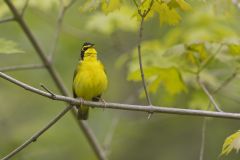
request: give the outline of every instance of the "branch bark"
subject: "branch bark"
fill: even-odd
[[[72,107],[71,105],[67,107],[62,111],[54,118],[44,127],[33,135],[32,137],[27,140],[21,145],[14,150],[10,153],[1,159],[2,160],[7,160],[9,159],[18,153],[29,145],[34,142],[44,133],[50,128],[59,120],[71,109],[72,109],[73,105]]]
[[[139,32],[138,47],[137,46],[138,50],[139,66],[142,80],[142,84],[144,89],[145,95],[149,106],[152,106],[152,103],[148,92],[145,78],[143,69],[142,58],[141,47],[143,27],[144,20],[147,15],[151,9],[152,6],[154,1],[152,0],[151,1],[149,6],[148,9],[142,12],[139,7],[139,6],[135,0],[134,1],[134,2],[138,10],[138,13],[141,18],[141,20],[139,28]],[[149,112],[149,115],[148,117],[149,119],[152,114],[152,112]]]
[[[61,7],[58,15],[56,28],[55,31],[56,29],[55,33],[52,47],[49,57],[49,60],[52,64],[53,62],[53,57],[56,50],[58,39],[59,41],[59,37],[62,26],[62,24],[65,14],[67,11],[73,4],[76,0],[72,0],[66,5],[64,5],[64,1],[62,0],[60,0],[60,5]]]
[[[104,103],[100,102],[84,101],[83,102],[77,99],[70,97],[54,94],[56,96],[53,96],[49,93],[38,89],[28,85],[13,78],[4,73],[0,72],[0,77],[23,88],[27,90],[51,99],[66,102],[73,105],[78,105],[82,104],[90,106],[97,108],[107,108],[124,110],[135,111],[159,113],[164,113],[182,115],[198,116],[203,117],[213,117],[217,118],[236,119],[240,119],[240,115],[239,113],[221,112],[217,112],[201,110],[186,109],[178,108],[166,107],[156,106],[148,107],[150,106],[136,105],[127,104],[113,103]],[[85,124],[84,122],[81,123]]]
[[[42,64],[25,64],[27,65],[22,65],[12,66],[4,67],[0,68],[0,72],[17,71],[20,70],[27,70],[36,69],[40,69],[46,67]]]
[[[14,17],[7,17],[9,18],[5,18],[0,20],[0,24],[2,23],[11,22],[9,21],[14,21]]]

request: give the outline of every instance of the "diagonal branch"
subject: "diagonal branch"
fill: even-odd
[[[21,16],[22,17],[23,17],[27,8],[29,4],[29,1],[31,0],[25,0],[25,3],[20,14]]]
[[[214,117],[218,118],[235,119],[240,119],[240,115],[239,113],[219,112],[210,111],[198,110],[191,109],[173,108],[169,107],[153,106],[152,107],[140,105],[123,104],[117,103],[104,103],[100,102],[84,101],[83,102],[78,99],[73,99],[75,98],[55,94],[54,99],[52,95],[52,94],[49,93],[38,89],[28,85],[13,78],[4,73],[0,72],[0,77],[25,89],[29,91],[49,98],[55,100],[66,102],[73,105],[78,105],[82,104],[98,108],[107,108],[124,110],[135,111],[159,113],[175,114],[180,115],[187,115],[205,117]],[[88,124],[87,123],[80,121],[84,124]]]
[[[59,120],[71,109],[72,109],[73,106],[69,105],[71,106],[68,106],[55,117],[44,127],[33,135],[32,137],[27,140],[21,145],[14,150],[10,153],[1,159],[2,160],[7,160],[9,159],[18,153],[29,145],[34,142],[44,133],[49,129]]]
[[[0,72],[17,71],[20,70],[27,70],[36,69],[40,69],[46,67],[42,64],[28,64],[26,65],[22,65],[12,66],[4,67],[0,68]]]
[[[204,92],[208,97],[210,101],[218,112],[223,112],[220,108],[212,95],[208,90],[207,88],[202,81],[198,78],[198,80],[197,80],[200,86]]]
[[[55,31],[56,29],[55,33],[52,47],[49,57],[49,61],[52,62],[53,60],[54,53],[56,52],[57,42],[58,42],[60,33],[62,26],[63,21],[65,14],[67,11],[73,4],[76,0],[72,0],[66,5],[64,5],[64,1],[62,0],[60,0],[60,4],[61,6],[57,20],[56,28]]]
[[[23,31],[36,51],[36,52],[39,56],[53,80],[56,85],[62,94],[66,96],[70,95],[67,90],[60,78],[57,72],[53,67],[48,59],[46,55],[38,43],[36,39],[30,30],[23,18],[19,13],[16,8],[10,0],[4,0],[13,14],[17,22],[20,26]],[[81,121],[77,121],[77,122],[79,126],[82,130],[88,141],[93,150],[98,158],[98,159],[103,160],[107,159],[102,148],[101,147],[96,137],[93,133],[91,129],[88,125],[88,123]],[[76,120],[77,118],[77,113],[76,109],[73,108],[71,111],[72,111],[72,114]]]
[[[109,155],[111,151],[111,145],[113,138],[113,136],[116,130],[117,126],[119,122],[119,118],[117,117],[115,117],[112,121],[111,125],[107,134],[104,140],[103,144],[105,151],[106,154]]]

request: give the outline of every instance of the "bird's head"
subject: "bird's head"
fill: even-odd
[[[89,42],[85,42],[82,47],[81,52],[81,58],[83,61],[84,57],[92,56],[96,56],[97,52],[94,47],[94,44],[93,44]]]

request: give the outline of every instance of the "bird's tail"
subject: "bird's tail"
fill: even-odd
[[[79,120],[87,120],[88,119],[89,111],[89,107],[84,105],[82,105],[78,107],[78,115],[77,116]]]

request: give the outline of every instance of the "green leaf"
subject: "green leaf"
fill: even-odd
[[[191,93],[191,97],[189,102],[188,103],[189,108],[193,109],[197,109],[206,110],[213,109],[210,105],[209,107],[210,103],[209,105],[209,100],[205,93],[201,91],[196,91],[193,93]]]
[[[176,1],[182,10],[186,11],[191,9],[191,6],[184,0],[176,0]]]
[[[106,14],[107,14],[116,10],[120,8],[121,4],[121,0],[103,0],[102,3],[102,11]]]
[[[149,81],[149,87],[148,85],[149,92],[154,93],[156,92],[161,83],[169,94],[174,95],[183,91],[186,91],[186,87],[182,79],[180,72],[175,67],[163,68],[152,66],[153,67],[148,67],[145,69],[144,70],[145,79]],[[139,81],[141,81],[141,75],[139,70],[132,72],[128,75],[128,80]]]
[[[80,7],[80,11],[84,12],[89,11],[90,12],[96,9],[97,9],[101,2],[101,0],[88,0]]]
[[[235,56],[239,56],[240,54],[240,44],[228,44],[228,51],[231,55]]]
[[[181,18],[180,16],[174,8],[170,8],[166,3],[156,3],[153,7],[153,8],[159,15],[160,20],[160,24],[163,24],[176,25],[180,22]]]
[[[156,67],[146,67],[148,68],[144,68],[144,75],[146,79],[151,78],[151,77],[156,75],[160,73],[161,69],[162,68]],[[139,69],[137,70],[136,70],[128,74],[127,80],[137,81],[141,81],[142,80],[141,78],[141,74]]]
[[[88,21],[86,23],[86,29],[92,31],[97,31],[104,34],[110,34],[119,29],[123,31],[130,31],[132,32],[137,30],[138,25],[136,20],[130,19],[132,18],[128,15],[131,15],[132,11],[132,8],[126,6],[122,6],[120,9],[106,16],[105,14],[101,13],[96,13],[89,17]]]
[[[186,88],[186,87],[183,81],[180,73],[177,69],[178,68],[172,67],[164,69],[163,69],[161,73],[159,73],[159,76],[162,77],[162,81],[164,86],[165,87],[167,92],[173,95],[177,94],[183,91],[187,91]]]
[[[24,53],[24,51],[18,48],[17,44],[14,42],[9,40],[1,39],[0,40],[0,54],[11,54],[20,53]]]
[[[202,42],[198,43],[195,43],[189,44],[184,47],[186,47],[186,51],[185,53],[186,57],[189,61],[190,62],[193,64],[197,64],[199,66],[202,62],[206,60],[208,56],[208,53],[204,43]]]
[[[224,142],[220,156],[221,155],[227,155],[234,149],[238,152],[240,148],[240,130],[237,131],[237,132],[227,137]]]

